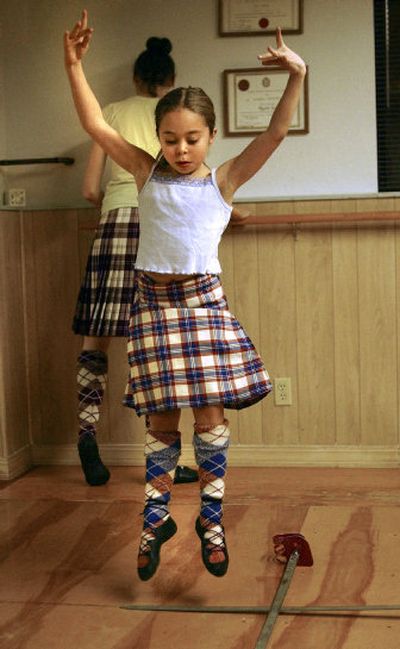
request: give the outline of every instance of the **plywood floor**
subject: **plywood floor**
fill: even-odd
[[[314,568],[297,568],[284,605],[291,606],[317,604],[400,604],[400,470],[389,470],[232,468],[229,473],[225,509],[225,522],[231,562],[228,574],[220,580],[208,574],[201,563],[199,543],[193,527],[197,514],[198,484],[175,486],[172,511],[179,528],[177,535],[164,546],[161,565],[155,577],[145,584],[138,580],[135,565],[143,489],[141,468],[115,467],[109,485],[92,489],[82,482],[79,467],[49,467],[36,469],[14,482],[0,484],[0,645],[12,649],[253,649],[265,618],[255,615],[134,612],[119,608],[123,604],[163,603],[196,606],[261,606],[270,604],[283,570],[273,556],[272,535],[282,532],[301,532],[309,541],[315,560]],[[398,649],[400,645],[400,611],[359,617],[279,617],[268,647],[275,649],[371,649]]]

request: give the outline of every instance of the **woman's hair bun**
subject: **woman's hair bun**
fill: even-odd
[[[172,47],[171,41],[167,38],[151,37],[147,40],[145,50],[139,54],[133,65],[133,78],[136,83],[141,81],[148,94],[153,97],[157,97],[157,86],[173,85],[175,77],[175,64],[170,54]]]
[[[149,52],[156,55],[168,55],[172,50],[172,46],[171,41],[167,38],[150,37],[146,43],[146,47]]]

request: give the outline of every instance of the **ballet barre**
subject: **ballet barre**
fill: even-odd
[[[32,165],[39,164],[63,164],[67,166],[74,164],[74,158],[68,157],[49,157],[47,158],[30,158],[22,159],[4,160],[0,160],[0,166]]]

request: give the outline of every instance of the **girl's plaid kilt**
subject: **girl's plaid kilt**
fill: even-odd
[[[131,307],[134,296],[134,279],[139,231],[138,208],[125,207],[116,209],[102,215],[95,236],[88,259],[85,274],[78,297],[72,328],[75,333],[88,336],[106,336],[127,337]]]
[[[135,409],[138,415],[165,411],[186,407],[199,407],[222,403],[225,408],[236,409],[244,408],[264,398],[272,390],[268,374],[252,343],[234,316],[230,313],[218,275],[203,275],[167,284],[156,284],[146,273],[138,272],[136,278],[136,294],[129,327],[128,356],[130,367],[130,375],[123,404]]]

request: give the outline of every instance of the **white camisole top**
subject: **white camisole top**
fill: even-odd
[[[221,268],[218,258],[218,248],[221,237],[230,219],[232,207],[225,202],[216,183],[215,169],[211,169],[211,174],[204,178],[189,178],[184,175],[175,175],[163,173],[154,168],[139,195],[139,210],[140,232],[136,268],[145,271],[178,274],[220,274]]]

